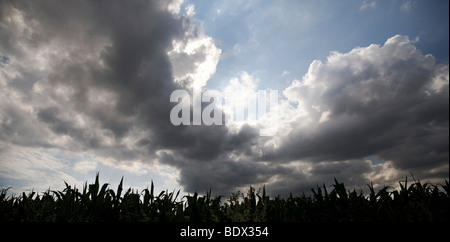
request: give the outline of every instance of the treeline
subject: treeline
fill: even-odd
[[[19,196],[7,195],[7,189],[2,189],[0,196],[0,222],[166,222],[442,222],[449,222],[449,184],[447,180],[444,185],[423,184],[419,181],[415,181],[408,186],[408,181],[400,182],[400,190],[389,191],[387,186],[375,192],[373,185],[368,185],[370,194],[364,195],[362,191],[347,190],[344,185],[335,179],[335,184],[327,190],[325,186],[313,188],[311,196],[302,195],[283,198],[279,196],[275,197],[267,196],[264,188],[257,191],[252,187],[245,193],[237,192],[226,198],[219,196],[211,198],[211,190],[203,196],[196,193],[180,197],[178,193],[163,191],[156,196],[152,182],[150,189],[144,189],[141,193],[130,188],[125,191],[122,186],[123,178],[118,186],[117,190],[109,189],[107,183],[100,186],[98,173],[94,184],[85,185],[81,191],[67,184],[65,189],[61,191],[49,190],[40,195],[35,192],[23,193]]]

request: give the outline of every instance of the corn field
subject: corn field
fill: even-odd
[[[400,182],[400,190],[388,191],[390,187],[385,187],[375,192],[373,185],[368,185],[370,194],[364,195],[362,191],[350,191],[335,179],[335,184],[327,190],[325,185],[311,189],[312,195],[289,196],[285,198],[279,197],[269,197],[266,193],[265,187],[257,191],[251,186],[246,193],[236,192],[225,199],[221,196],[211,198],[211,190],[202,196],[196,193],[180,197],[179,193],[163,191],[156,195],[154,191],[153,181],[150,187],[140,192],[130,188],[125,191],[122,186],[123,178],[115,191],[108,188],[109,184],[100,185],[98,173],[94,185],[85,183],[82,191],[65,183],[65,189],[58,191],[49,190],[40,195],[35,192],[23,193],[19,196],[7,195],[8,189],[2,189],[0,196],[0,222],[145,222],[329,222],[449,222],[449,184],[447,180],[444,185],[423,184],[418,180],[409,185],[407,180]]]

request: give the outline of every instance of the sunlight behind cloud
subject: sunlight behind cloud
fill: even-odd
[[[168,55],[172,64],[174,75],[174,80],[189,89],[194,88],[200,88],[206,85],[207,82],[215,72],[217,64],[220,58],[221,50],[217,48],[212,38],[204,34],[196,28],[191,28],[186,34],[185,39],[175,40],[173,42],[174,48],[168,52]]]

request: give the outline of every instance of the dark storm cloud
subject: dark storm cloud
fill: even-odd
[[[171,81],[171,69],[166,53],[171,44],[171,39],[176,37],[181,31],[180,20],[175,18],[156,2],[140,1],[124,4],[118,1],[78,1],[74,2],[50,1],[41,2],[25,1],[2,1],[2,53],[9,53],[17,64],[20,75],[9,81],[8,85],[16,89],[27,98],[32,98],[32,87],[38,82],[43,95],[50,97],[27,101],[37,101],[40,107],[36,110],[37,118],[48,125],[54,132],[71,136],[78,136],[81,130],[75,130],[76,121],[58,119],[56,114],[62,113],[69,117],[80,113],[100,124],[100,128],[110,131],[120,141],[136,123],[141,113],[155,116],[159,119],[158,109],[169,109],[166,99],[174,87]],[[104,98],[117,98],[100,102],[92,102],[91,97],[101,96],[103,92],[113,94]],[[34,56],[48,48],[48,55],[38,61]],[[91,139],[81,146],[94,148]],[[38,70],[39,63],[44,65],[45,70]],[[80,137],[77,142],[84,142]],[[66,92],[59,92],[60,88]]]
[[[236,155],[245,154],[251,154],[251,148],[256,144],[259,137],[258,130],[245,124],[235,135],[227,134],[227,130],[222,126],[192,126],[185,129],[189,130],[187,136],[194,145],[187,145],[178,149],[176,149],[184,156],[191,159],[210,160],[217,158],[221,154],[230,152]]]
[[[163,1],[75,1],[2,1],[2,32],[9,37],[2,36],[1,52],[10,55],[16,64],[13,69],[22,74],[6,81],[8,94],[18,94],[21,98],[10,103],[3,103],[3,114],[1,136],[4,141],[14,141],[13,132],[22,140],[50,140],[46,146],[77,151],[90,151],[102,157],[112,158],[118,162],[137,160],[144,162],[152,160],[158,150],[170,150],[178,158],[167,163],[165,158],[159,161],[180,169],[180,181],[188,190],[201,189],[208,186],[227,189],[252,183],[260,172],[267,173],[263,165],[257,165],[258,169],[252,167],[252,161],[235,162],[228,155],[250,155],[252,146],[257,142],[257,129],[245,126],[235,134],[230,134],[226,126],[173,126],[169,120],[171,108],[176,104],[168,102],[172,90],[188,87],[173,82],[172,62],[177,64],[178,78],[187,76],[187,80],[177,80],[187,85],[192,81],[188,71],[194,72],[199,62],[213,60],[207,57],[211,44],[201,47],[192,55],[172,54],[172,61],[167,55],[175,39],[187,44],[198,39],[200,30],[183,17],[176,17],[167,10]],[[210,174],[214,170],[221,174],[202,179],[200,174]],[[64,144],[51,139],[65,137]],[[15,104],[18,111],[6,113]],[[215,49],[214,57],[221,53]]]
[[[225,152],[214,159],[206,161],[191,159],[175,154],[170,154],[163,151],[160,155],[160,159],[166,163],[175,165],[180,168],[180,183],[184,185],[184,190],[191,192],[197,191],[203,193],[210,189],[217,195],[227,195],[231,192],[236,192],[238,187],[245,187],[253,184],[264,183],[275,174],[290,174],[289,169],[281,167],[267,165],[255,162],[246,158],[237,158]]]
[[[47,100],[38,104],[46,107],[36,109],[37,119],[46,124],[56,134],[69,136],[76,142],[75,146],[87,149],[114,150],[118,148],[126,150],[125,146],[117,147],[121,140],[129,134],[130,129],[135,128],[161,130],[170,128],[169,122],[161,122],[160,118],[166,120],[169,115],[170,106],[167,100],[175,86],[172,81],[171,66],[166,53],[171,46],[171,41],[182,33],[181,20],[174,17],[155,1],[136,1],[125,4],[119,1],[81,1],[73,2],[51,1],[40,2],[14,1],[3,3],[10,10],[9,14],[19,13],[14,17],[18,18],[16,29],[8,28],[1,32],[10,35],[7,53],[19,53],[14,56],[17,62],[24,61],[45,48],[55,49],[54,54],[50,51],[44,71],[47,75],[36,78],[20,75],[21,79],[15,79],[7,84],[17,88],[25,96],[29,96],[31,87],[38,81],[44,95],[48,95],[51,101]],[[80,128],[74,116],[80,114],[90,122],[88,127]],[[107,147],[103,139],[105,135],[113,137],[117,143]],[[31,69],[23,65],[19,71],[26,74]],[[101,130],[102,134],[91,133],[92,129]],[[101,101],[91,100],[99,97],[105,99]],[[159,140],[157,134],[152,140]]]
[[[317,162],[309,165],[310,169],[305,173],[300,170],[292,171],[275,182],[270,184],[266,189],[268,193],[278,195],[301,194],[312,195],[311,189],[319,187],[325,187],[328,191],[332,190],[335,183],[335,179],[340,183],[344,183],[345,187],[350,190],[355,189],[358,191],[362,190],[366,195],[369,191],[367,185],[372,184],[376,189],[380,189],[387,185],[395,187],[398,181],[405,178],[405,175],[410,175],[410,173],[404,173],[398,174],[389,163],[382,164],[374,166],[370,161],[358,159],[356,160],[344,160],[328,162]],[[416,177],[423,174],[415,174]]]
[[[28,147],[52,147],[47,141],[42,139],[42,137],[47,137],[48,133],[33,122],[34,117],[28,113],[24,112],[14,103],[12,103],[7,100],[3,100],[2,104],[6,106],[5,108],[2,108],[2,113],[3,117],[0,121],[0,136],[1,140],[7,140],[11,143],[16,145]]]
[[[175,138],[180,138],[187,137],[190,143],[180,147],[173,147],[170,152],[159,152],[159,160],[166,164],[177,167],[180,171],[179,183],[183,185],[185,190],[191,192],[197,191],[204,192],[210,189],[216,192],[221,192],[223,196],[231,192],[235,192],[236,187],[246,186],[257,183],[262,183],[275,174],[286,172],[283,168],[267,166],[257,162],[253,159],[251,150],[258,141],[258,130],[247,125],[243,125],[235,135],[225,133],[226,129],[222,126],[188,126],[184,129],[189,135],[179,135]]]
[[[37,116],[38,120],[46,124],[55,134],[60,135],[66,135],[81,143],[84,143],[84,145],[94,149],[99,148],[100,144],[100,138],[95,136],[90,130],[87,130],[76,127],[76,124],[71,120],[66,120],[59,117],[58,116],[60,112],[57,108],[53,107],[54,108],[47,108],[39,110]]]

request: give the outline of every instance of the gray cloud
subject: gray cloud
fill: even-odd
[[[375,45],[357,48],[345,54],[332,53],[324,63],[316,61],[312,63],[308,72],[301,82],[297,81],[285,90],[285,94],[289,100],[300,103],[315,120],[315,130],[294,129],[285,139],[280,149],[266,156],[271,159],[301,159],[318,162],[323,161],[340,161],[360,159],[374,154],[385,160],[392,160],[396,168],[420,172],[421,169],[431,169],[448,164],[448,120],[449,115],[448,86],[448,66],[437,65],[431,55],[424,55],[412,45],[407,37],[398,35],[389,39],[383,46]],[[329,116],[320,122],[325,114]]]
[[[95,149],[105,145],[102,140],[105,134],[112,136],[118,144],[135,125],[144,128],[154,125],[156,127],[161,124],[152,120],[167,116],[163,110],[170,110],[167,101],[170,91],[176,87],[171,80],[171,67],[166,53],[171,46],[171,40],[181,33],[182,29],[180,20],[175,18],[156,2],[138,1],[128,4],[117,2],[92,2],[88,1],[70,2],[49,1],[42,3],[24,1],[18,2],[2,2],[9,11],[4,13],[4,23],[8,17],[18,21],[10,21],[2,33],[7,33],[11,41],[3,52],[12,53],[20,73],[32,73],[39,64],[43,65],[45,75],[38,76],[31,74],[10,80],[8,86],[17,88],[20,93],[29,98],[35,95],[30,91],[34,86],[41,91],[39,96],[29,102],[37,101],[35,108],[38,120],[46,123],[51,130],[57,134],[70,136],[84,149]],[[36,53],[42,53],[42,58],[34,60],[45,62],[27,65]],[[84,127],[73,117],[77,115],[90,123]],[[103,135],[89,134],[92,128],[102,130]]]
[[[184,185],[186,191],[195,192],[204,192],[210,189],[217,195],[227,195],[232,192],[236,192],[237,189],[252,185],[265,183],[275,174],[290,174],[289,170],[283,167],[273,166],[256,162],[250,159],[251,157],[246,156],[239,158],[234,157],[231,153],[223,152],[219,156],[214,159],[205,160],[189,159],[184,156],[176,154],[170,154],[164,152],[160,154],[160,159],[166,163],[177,166],[180,170],[180,178],[179,182]]]
[[[213,66],[221,51],[216,49],[210,39],[201,39],[201,30],[182,17],[176,17],[165,9],[166,5],[156,1],[136,1],[126,4],[120,1],[89,1],[69,2],[53,1],[38,3],[31,1],[4,1],[2,5],[2,32],[10,36],[2,39],[2,52],[10,55],[16,64],[4,70],[5,84],[5,93],[16,94],[22,97],[2,104],[2,142],[14,142],[14,132],[22,140],[42,141],[33,145],[53,147],[75,151],[87,151],[121,162],[132,160],[146,162],[153,159],[157,150],[172,150],[178,160],[166,163],[180,169],[182,185],[190,189],[207,187],[203,183],[210,180],[202,180],[197,176],[218,165],[225,169],[220,173],[225,177],[212,187],[228,188],[253,182],[252,176],[245,175],[242,179],[228,179],[226,174],[239,170],[256,175],[256,171],[250,167],[251,161],[231,163],[228,154],[250,153],[251,146],[256,142],[257,132],[252,128],[246,126],[236,134],[230,134],[226,126],[173,126],[169,119],[170,110],[175,104],[169,102],[170,93],[176,89],[189,87],[196,77],[205,79],[216,68],[196,70],[203,61]],[[181,52],[168,55],[174,39],[187,46],[196,41],[205,41],[196,51],[195,55],[186,55]],[[175,83],[172,69],[173,62],[177,68]],[[15,72],[22,73],[13,79],[7,78]],[[31,121],[25,122],[24,115]],[[19,146],[26,143],[15,142]],[[213,51],[211,58],[207,56]]]

